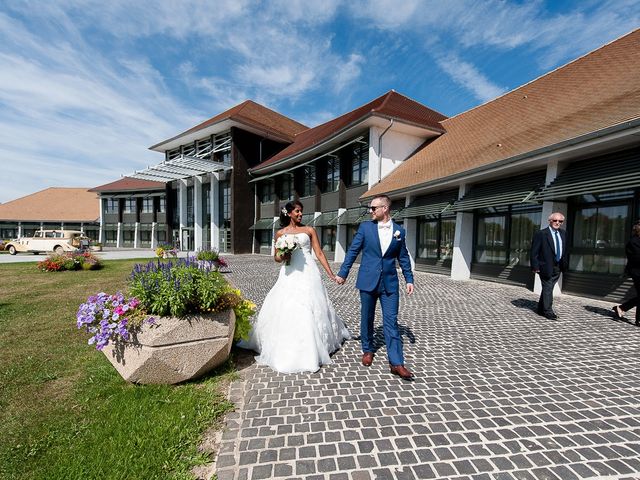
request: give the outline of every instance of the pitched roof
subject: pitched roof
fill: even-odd
[[[96,222],[100,215],[99,210],[100,206],[97,194],[85,188],[73,188],[52,187],[5,203],[0,205],[0,220],[7,221],[41,221],[64,222]]]
[[[275,111],[261,105],[251,100],[247,100],[171,138],[150,147],[152,150],[179,138],[198,131],[226,120],[230,120],[253,127],[289,142],[293,141],[296,134],[308,128],[308,127]]]
[[[90,191],[95,192],[133,191],[140,191],[164,189],[167,183],[163,182],[152,181],[128,177],[124,177],[113,182],[92,188]]]
[[[441,122],[447,133],[426,144],[378,184],[363,195],[367,197],[381,193],[390,193],[415,187],[547,147],[632,120],[640,118],[640,29],[635,31],[537,79],[482,105]]]
[[[392,90],[356,109],[318,126],[306,130],[296,135],[294,142],[279,153],[250,170],[255,172],[303,152],[319,144],[329,140],[348,128],[363,121],[372,116],[394,119],[439,132],[444,131],[439,123],[447,117],[401,94]]]

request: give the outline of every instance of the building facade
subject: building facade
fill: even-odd
[[[97,241],[99,237],[99,203],[97,195],[86,188],[51,187],[0,205],[0,240],[8,240],[23,236],[33,236],[36,231],[49,230],[74,230],[81,231],[90,238]]]
[[[101,236],[106,246],[141,248],[153,248],[162,243],[171,244],[183,250],[213,249],[230,253],[249,253],[253,250],[249,229],[253,223],[254,209],[254,191],[249,182],[249,169],[292,143],[296,134],[307,127],[251,101],[247,101],[175,136],[149,148],[164,155],[164,160],[157,165],[129,175],[120,180],[94,188],[101,196]]]
[[[249,100],[151,148],[164,154],[164,162],[128,177],[152,184],[129,191],[124,178],[115,190],[98,187],[102,199],[101,236],[115,245],[147,246],[164,240],[186,249],[213,248],[225,252],[271,254],[280,209],[293,198],[304,204],[304,223],[316,227],[325,255],[336,262],[342,261],[360,222],[369,218],[364,207],[377,194],[388,194],[393,201],[393,219],[406,227],[408,247],[418,269],[448,275],[455,280],[480,279],[538,288],[529,266],[530,241],[535,231],[546,226],[548,214],[559,210],[566,215],[570,267],[559,287],[565,292],[617,301],[628,294],[632,283],[623,277],[624,249],[632,225],[640,216],[640,30],[621,38],[478,107],[449,118],[393,90],[356,109],[311,129]]]

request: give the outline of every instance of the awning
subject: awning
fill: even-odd
[[[313,220],[315,216],[315,213],[311,213],[307,214],[303,214],[301,221],[302,224],[305,225],[310,225],[310,224]]]
[[[534,198],[538,201],[561,199],[571,196],[632,189],[640,186],[640,149],[635,149],[630,151],[607,155],[587,161],[576,162],[569,165],[548,185],[541,189]]]
[[[132,198],[146,198],[166,195],[165,191],[160,192],[140,193],[129,193],[121,194],[121,193],[113,195],[106,193],[102,193],[101,196],[102,199],[109,199]]]
[[[461,199],[455,202],[450,208],[451,211],[470,211],[476,209],[502,206],[528,204],[534,205],[538,203],[534,198],[536,192],[544,183],[546,173],[543,171],[536,171],[528,174],[506,178],[481,184],[473,185],[468,193]]]
[[[320,215],[311,221],[308,225],[315,227],[327,226],[331,224],[330,222],[334,221],[338,216],[338,211],[332,211],[330,212],[325,212]]]
[[[454,202],[456,201],[458,194],[457,190],[453,190],[434,194],[416,198],[413,202],[398,213],[397,218],[406,218],[427,216],[432,217],[437,217],[442,213],[450,209]]]
[[[271,229],[276,222],[277,221],[272,218],[260,218],[255,224],[250,227],[249,226],[249,230],[266,230]]]
[[[355,208],[347,209],[339,216],[329,223],[332,224],[345,225],[352,224],[358,224],[368,219],[368,212],[365,207],[357,207]]]
[[[166,182],[215,172],[228,170],[232,167],[223,163],[182,155],[174,159],[166,161],[154,166],[141,171],[136,171],[134,174],[126,175],[128,177],[156,181],[162,181]]]

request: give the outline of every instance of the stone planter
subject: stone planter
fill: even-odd
[[[101,245],[93,245],[89,246],[89,248],[90,251],[94,251],[101,252],[103,248]]]
[[[233,310],[229,309],[224,312],[189,316],[183,318],[161,317],[155,326],[146,325],[128,342],[110,343],[102,351],[124,379],[130,382],[145,384],[173,384],[196,378],[220,365],[228,358],[233,341],[235,325],[235,316]]]

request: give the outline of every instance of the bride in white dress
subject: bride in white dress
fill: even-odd
[[[323,365],[331,363],[330,354],[337,350],[350,335],[345,325],[335,312],[322,281],[320,272],[311,254],[311,248],[332,281],[335,277],[320,246],[315,229],[301,225],[303,206],[299,201],[288,202],[279,218],[283,228],[276,233],[275,240],[284,235],[292,235],[299,246],[289,254],[281,255],[276,252],[273,259],[282,264],[277,281],[265,298],[247,342],[241,342],[239,346],[259,352],[256,362],[283,373],[315,372]]]

